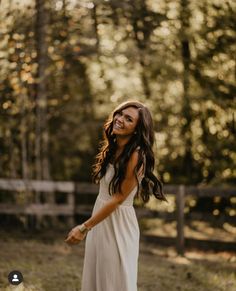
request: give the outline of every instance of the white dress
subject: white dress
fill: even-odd
[[[133,205],[133,200],[137,189],[137,185],[130,193],[124,202],[105,219],[88,232],[85,245],[85,252],[81,291],[137,291],[137,274],[138,268],[139,238],[140,236],[138,223]],[[108,164],[107,170],[105,175],[100,181],[100,189],[94,206],[93,213],[103,207],[111,197],[109,194],[109,184],[114,174],[114,165]]]

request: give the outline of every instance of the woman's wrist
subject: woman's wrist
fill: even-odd
[[[87,227],[88,226],[84,223],[80,225],[79,224],[79,229],[81,233],[85,233],[89,231],[91,228]]]

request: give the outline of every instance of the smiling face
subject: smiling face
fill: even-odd
[[[132,107],[128,107],[116,113],[115,114],[113,120],[113,134],[120,136],[129,136],[133,134],[137,125],[139,118],[139,113],[137,108]]]

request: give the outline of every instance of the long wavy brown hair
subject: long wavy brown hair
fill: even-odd
[[[138,149],[138,153],[139,159],[135,171],[136,178],[138,183],[137,192],[145,203],[149,201],[151,195],[154,195],[158,199],[166,201],[167,200],[163,192],[162,182],[153,174],[155,162],[153,150],[154,138],[153,121],[149,109],[141,103],[137,101],[129,101],[121,104],[115,109],[104,124],[104,138],[100,144],[100,152],[96,157],[92,175],[95,183],[99,182],[101,178],[105,175],[107,167],[109,163],[114,163],[115,173],[109,185],[109,193],[111,195],[117,191],[121,191],[121,185],[124,180],[128,162],[133,152]],[[115,115],[128,107],[132,107],[138,109],[139,117],[135,130],[135,132],[125,146],[118,160],[114,160],[115,154],[117,149],[116,136],[113,132],[113,120]],[[138,181],[138,174],[140,170],[143,172],[143,177],[140,184]]]

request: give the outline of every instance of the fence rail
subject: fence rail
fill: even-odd
[[[48,195],[58,192],[62,192],[67,196],[66,203],[62,204],[50,203],[24,203],[24,204],[0,203],[0,214],[10,214],[19,215],[19,214],[40,216],[47,215],[55,216],[58,215],[62,215],[70,217],[70,221],[73,223],[74,214],[79,214],[84,215],[91,211],[91,206],[85,205],[86,204],[77,205],[74,198],[78,195],[97,195],[99,186],[88,183],[82,183],[59,181],[45,181],[31,180],[7,179],[0,179],[0,190],[6,191],[27,192],[31,191],[40,192],[44,192]],[[177,228],[176,247],[179,254],[183,254],[185,245],[184,228],[184,215],[185,197],[188,195],[193,195],[197,197],[212,197],[216,196],[221,197],[229,197],[236,196],[236,188],[201,187],[196,186],[176,185],[164,185],[164,192],[167,194],[171,194],[176,195],[176,214]]]

